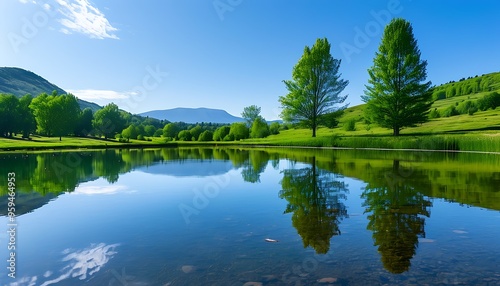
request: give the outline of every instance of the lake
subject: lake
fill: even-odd
[[[0,285],[485,285],[500,285],[500,155],[488,154],[268,148],[237,149],[225,148],[167,148],[138,150],[104,150],[84,152],[12,153],[0,154],[0,223],[3,230],[0,234]]]

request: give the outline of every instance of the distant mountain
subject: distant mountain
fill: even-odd
[[[0,67],[0,93],[11,94],[20,97],[29,94],[35,97],[42,93],[51,94],[55,89],[60,94],[67,94],[67,92],[38,75],[32,72],[20,68],[10,67]],[[102,108],[94,103],[78,99],[78,102],[82,110],[87,107],[91,108],[94,112]]]
[[[223,110],[218,109],[200,108],[176,108],[172,109],[162,110],[157,110],[145,112],[138,115],[146,117],[146,116],[162,120],[167,120],[171,122],[200,123],[202,122],[221,123],[225,123],[244,122],[244,118],[237,117],[230,114]]]
[[[151,174],[166,175],[177,177],[203,177],[221,175],[225,174],[234,169],[232,162],[219,160],[206,160],[186,159],[188,160],[168,161],[148,166],[143,166],[136,169],[138,171]],[[203,161],[206,164],[199,164]]]

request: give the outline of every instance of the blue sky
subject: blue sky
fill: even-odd
[[[500,1],[492,0],[487,1],[347,0],[153,0],[138,1],[84,0],[1,0],[0,5],[0,66],[25,67],[81,98],[103,105],[113,101],[123,109],[134,113],[179,107],[204,107],[224,109],[238,117],[244,107],[254,104],[262,108],[262,114],[267,120],[277,119],[280,113],[278,97],[287,93],[281,80],[290,79],[293,66],[297,63],[306,45],[311,46],[317,38],[327,37],[332,46],[332,57],[343,60],[340,69],[343,78],[351,82],[344,92],[351,106],[361,104],[361,96],[368,78],[367,69],[371,66],[385,25],[392,17],[403,17],[412,23],[423,59],[428,61],[428,79],[437,84],[500,70]]]

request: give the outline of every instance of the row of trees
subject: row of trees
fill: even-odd
[[[88,108],[81,110],[76,97],[72,94],[58,95],[56,91],[49,95],[44,93],[34,98],[30,95],[26,95],[20,98],[13,95],[5,94],[0,94],[0,136],[11,137],[18,133],[22,133],[24,138],[29,138],[30,134],[34,133],[47,136],[56,136],[62,139],[62,136],[70,135],[79,136],[94,136],[108,138],[114,138],[115,134],[120,134],[126,126],[133,126],[148,135],[153,135],[156,131],[164,126],[164,122],[154,119],[140,117],[120,110],[116,104],[111,103],[94,113]]]
[[[168,140],[195,141],[230,141],[251,138],[263,138],[273,134],[278,134],[282,126],[276,122],[269,125],[260,114],[260,108],[254,105],[244,108],[242,115],[246,121],[229,125],[210,123],[202,123],[194,125],[181,122],[171,123],[149,118],[140,117],[120,110],[116,104],[112,103],[94,113],[88,108],[81,110],[76,97],[70,94],[60,95],[54,92],[50,95],[44,93],[35,98],[29,95],[19,98],[13,95],[0,94],[0,136],[11,137],[21,132],[24,138],[29,138],[30,134],[38,134],[48,136],[58,136],[62,141],[62,136],[72,135],[77,136],[94,136],[108,138],[116,138],[126,141],[133,139],[138,139],[142,140],[148,137],[164,137]]]
[[[279,133],[279,130],[284,127],[277,122],[269,124],[266,121],[260,114],[261,108],[254,105],[245,107],[242,113],[242,116],[245,120],[245,122],[237,122],[229,125],[225,124],[204,123],[195,125],[195,126],[180,122],[170,123],[166,124],[163,129],[162,136],[169,140],[192,141],[230,141],[241,140],[251,138],[264,138],[270,135]]]
[[[484,75],[480,77],[477,76],[473,78],[471,76],[467,79],[463,78],[458,82],[451,82],[447,84],[437,87],[433,88],[433,100],[438,100],[447,98],[457,96],[467,95],[480,92],[486,92],[491,91],[496,88],[495,85],[500,82],[500,73],[494,73],[492,74]]]
[[[398,18],[391,21],[385,28],[381,43],[375,56],[373,66],[368,70],[369,79],[363,100],[367,105],[364,118],[383,127],[392,129],[395,136],[399,135],[402,128],[415,126],[428,120],[428,115],[431,104],[431,81],[425,81],[427,76],[426,71],[427,62],[420,59],[420,54],[411,24],[406,20]],[[332,57],[330,53],[330,45],[326,38],[317,40],[315,44],[310,48],[306,46],[303,54],[293,69],[292,80],[284,81],[288,94],[279,98],[283,110],[281,116],[286,122],[299,123],[312,129],[312,136],[316,137],[316,128],[327,119],[334,122],[336,118],[347,105],[335,106],[343,103],[347,96],[339,96],[349,82],[340,78],[339,68],[341,61]]]
[[[437,109],[432,110],[429,115],[430,118],[449,117],[457,115],[466,114],[472,115],[476,112],[480,110],[485,111],[489,109],[496,109],[500,104],[500,94],[496,92],[492,92],[484,95],[483,97],[476,100],[465,100],[459,103],[457,102],[453,105],[451,105],[444,109],[439,110]]]

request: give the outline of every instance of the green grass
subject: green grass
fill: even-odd
[[[359,105],[346,109],[344,114],[339,120],[339,126],[333,129],[323,128],[317,129],[317,138],[311,138],[312,130],[304,129],[293,129],[282,131],[277,135],[272,135],[263,139],[249,139],[240,141],[224,142],[167,142],[162,138],[153,138],[149,141],[132,140],[128,143],[122,143],[115,140],[107,140],[73,137],[64,137],[60,142],[58,137],[43,137],[35,136],[30,140],[24,140],[18,137],[14,139],[0,138],[0,150],[51,149],[108,148],[112,147],[139,148],[161,146],[200,146],[260,145],[283,146],[336,147],[355,148],[419,149],[500,152],[500,107],[495,110],[479,111],[472,115],[462,115],[433,119],[428,122],[415,127],[403,129],[399,138],[392,137],[392,130],[365,123],[363,112],[366,105]],[[478,93],[473,95],[448,98],[434,102],[432,108],[442,109],[468,99],[474,100],[482,97],[485,93]],[[355,120],[355,130],[351,131],[345,125]]]

